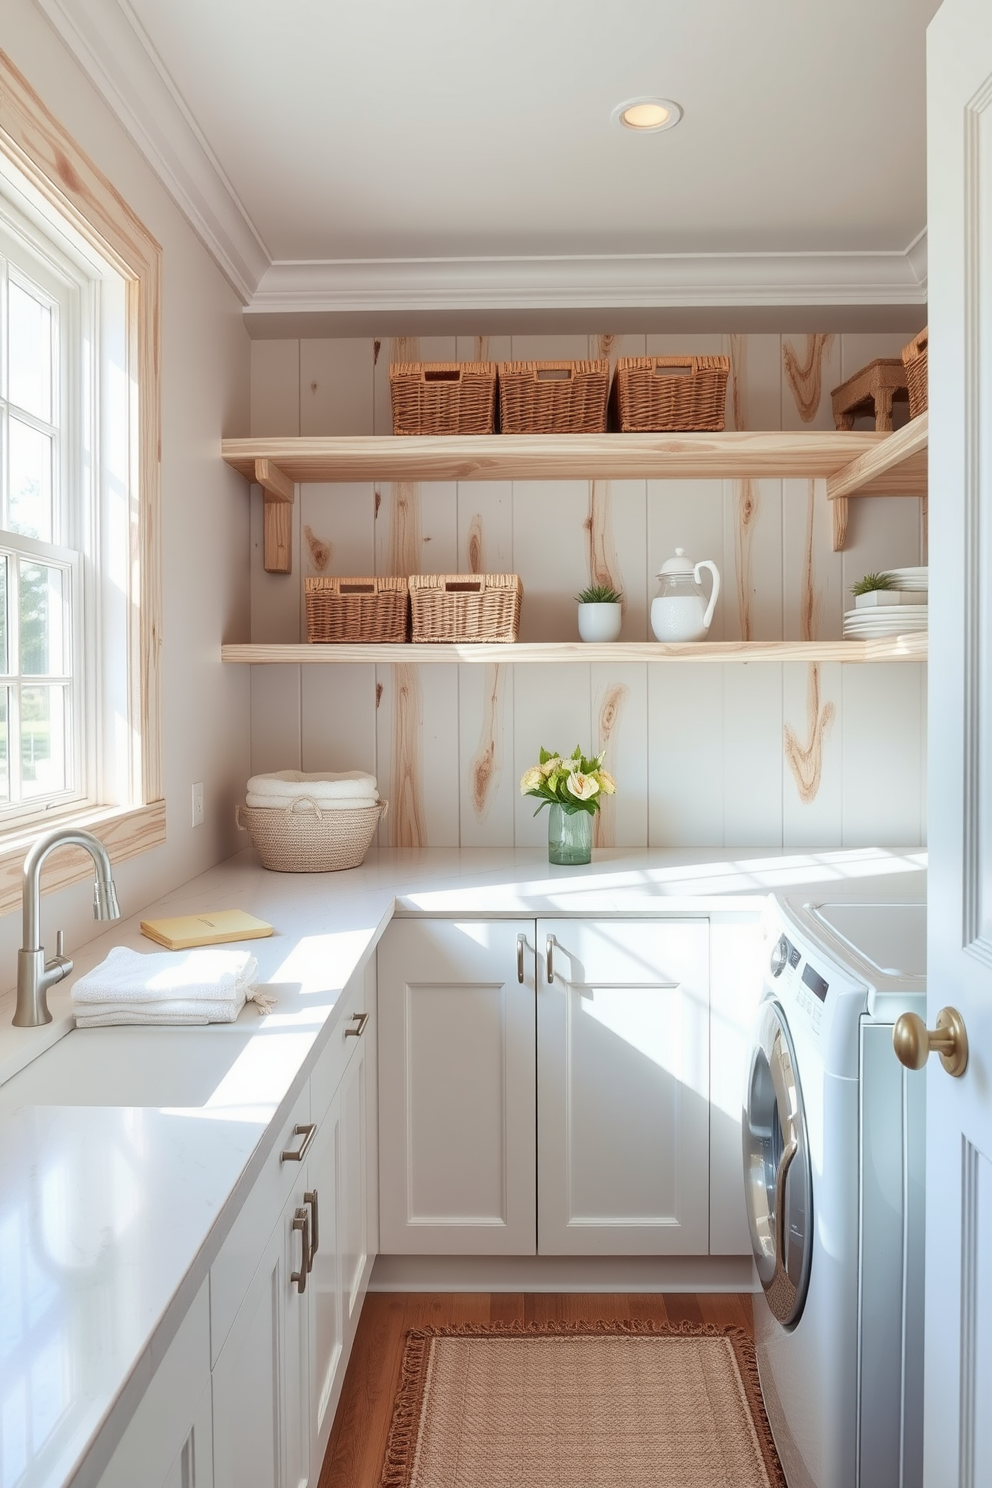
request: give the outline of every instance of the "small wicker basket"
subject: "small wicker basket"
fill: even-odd
[[[409,580],[410,591],[412,640],[416,642],[461,642],[468,643],[513,642],[517,639],[522,591],[521,579],[514,574],[443,575],[412,575]]]
[[[906,373],[909,395],[909,405],[910,417],[914,418],[928,409],[928,327],[926,327],[902,350],[901,357]]]
[[[367,808],[343,810],[323,810],[311,796],[299,796],[285,809],[236,806],[235,818],[238,829],[247,831],[265,869],[283,872],[321,872],[343,870],[362,864],[379,822],[386,816],[389,802],[382,800]]]
[[[617,362],[611,397],[611,425],[621,432],[720,431],[725,427],[726,386],[729,372],[729,358],[724,356],[620,357]]]
[[[394,363],[389,371],[394,435],[419,435],[490,434],[495,431],[496,392],[496,364],[483,362],[457,363]]]
[[[502,434],[555,433],[600,433],[605,431],[609,385],[609,360],[586,361],[523,361],[498,364],[500,426]]]
[[[349,577],[313,576],[304,579],[307,631],[307,639],[309,643],[404,642],[407,638],[409,598],[407,580],[401,577]]]

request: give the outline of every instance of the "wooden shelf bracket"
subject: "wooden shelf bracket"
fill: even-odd
[[[256,458],[254,462],[254,481],[263,488],[264,503],[263,520],[263,568],[268,573],[288,574],[292,572],[292,506],[295,496],[295,485],[280,467],[267,458]]]

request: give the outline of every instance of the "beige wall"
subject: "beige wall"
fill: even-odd
[[[392,806],[382,840],[406,845],[541,845],[547,822],[518,794],[517,781],[540,747],[606,749],[620,791],[597,821],[601,845],[918,845],[925,830],[925,667],[919,664],[875,666],[737,665],[499,666],[488,666],[253,667],[252,673],[252,768],[373,768]],[[252,640],[294,641],[305,637],[301,579],[310,572],[351,574],[470,571],[469,546],[481,544],[483,570],[519,572],[524,583],[521,640],[576,640],[574,594],[592,579],[610,576],[627,597],[623,639],[649,640],[648,616],[657,570],[678,545],[720,567],[724,585],[711,632],[712,639],[839,639],[850,585],[867,571],[924,562],[921,503],[912,497],[852,502],[847,551],[834,555],[824,482],[762,481],[305,485],[294,508],[294,573],[276,577],[261,570],[261,492],[252,492]],[[746,429],[833,428],[829,390],[876,356],[896,356],[913,333],[900,335],[590,336],[270,341],[252,343],[252,435],[389,433],[389,360],[557,358],[698,352],[732,356],[726,427]]]
[[[249,346],[239,302],[143,158],[30,0],[4,0],[0,44],[63,124],[127,200],[163,247],[162,474],[164,625],[163,660],[164,766],[168,833],[166,845],[119,866],[116,877],[125,916],[238,849],[244,842],[232,827],[234,803],[242,789],[248,768],[249,684],[243,671],[219,665],[220,642],[246,633],[249,621],[248,502],[245,483],[219,460],[221,434],[243,434],[249,419]],[[65,928],[68,951],[94,935],[88,882],[44,899],[43,930],[50,947],[57,927]],[[15,981],[14,954],[20,942],[20,915],[0,919],[0,991]],[[190,784],[201,779],[205,786],[206,824],[191,829]]]

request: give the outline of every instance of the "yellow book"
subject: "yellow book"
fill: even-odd
[[[140,929],[144,935],[170,949],[181,949],[265,937],[273,935],[273,926],[247,912],[236,910],[225,910],[140,922]]]

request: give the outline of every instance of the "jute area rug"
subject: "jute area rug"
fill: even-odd
[[[761,1400],[753,1344],[743,1331],[698,1324],[597,1323],[495,1324],[416,1330],[408,1332],[381,1482],[383,1488],[786,1488]]]

